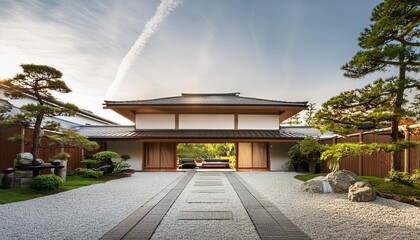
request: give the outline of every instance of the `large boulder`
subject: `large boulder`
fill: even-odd
[[[320,176],[309,180],[305,182],[301,185],[301,190],[303,191],[315,193],[320,193],[331,192],[328,181],[327,181],[326,177],[322,176]]]
[[[33,156],[32,154],[28,152],[23,152],[25,153],[19,153],[17,154],[16,163],[19,166],[25,166],[32,165],[33,160]]]
[[[362,179],[352,172],[347,170],[338,170],[340,171],[335,171],[328,174],[326,177],[330,185],[334,192],[339,193],[347,193],[350,186],[356,182],[358,181],[362,181]]]
[[[348,194],[348,198],[350,201],[361,202],[366,202],[373,201],[376,199],[376,195],[374,191],[372,190],[371,186],[368,182],[362,181],[358,181],[349,187]]]

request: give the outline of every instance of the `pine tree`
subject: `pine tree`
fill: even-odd
[[[78,109],[76,105],[69,103],[63,103],[57,104],[56,98],[52,95],[51,91],[63,93],[67,93],[71,92],[63,80],[61,80],[62,74],[58,69],[44,65],[22,64],[23,73],[18,74],[13,78],[3,81],[2,84],[6,86],[4,94],[12,99],[19,99],[26,98],[28,94],[32,95],[38,100],[36,104],[31,103],[20,106],[20,113],[5,117],[1,122],[5,125],[19,125],[30,126],[34,128],[31,152],[36,160],[40,145],[40,140],[42,136],[41,131],[41,125],[44,124],[43,128],[56,131],[60,129],[59,123],[53,121],[43,122],[45,117],[60,116],[73,116],[77,113]],[[65,136],[70,136],[75,142],[75,133],[64,131],[64,135],[55,136],[55,139],[64,142],[69,142],[69,138]],[[97,147],[97,144],[93,143],[83,138],[79,138],[92,148]],[[54,136],[50,139],[54,140]]]
[[[420,44],[419,39],[420,6],[418,0],[386,0],[374,8],[371,19],[372,24],[362,32],[358,40],[361,48],[348,63],[343,66],[344,76],[351,78],[358,79],[379,71],[397,70],[398,75],[384,79],[380,79],[362,88],[342,93],[324,103],[321,110],[316,115],[316,125],[322,128],[340,132],[345,132],[356,128],[363,124],[369,123],[376,127],[391,126],[391,142],[396,145],[398,141],[398,124],[401,118],[410,114],[403,108],[407,101],[406,91],[410,89],[420,90],[420,83],[418,79],[412,78],[419,71],[420,61],[419,48]],[[392,169],[401,170],[399,158],[400,151],[392,151]]]

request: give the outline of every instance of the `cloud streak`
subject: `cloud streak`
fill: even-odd
[[[165,20],[165,18],[173,12],[175,8],[179,6],[183,2],[180,0],[162,0],[156,11],[154,15],[146,24],[142,32],[131,48],[126,55],[119,66],[116,76],[114,80],[111,84],[107,92],[106,96],[107,100],[113,97],[117,91],[121,83],[124,79],[128,71],[133,64],[137,57],[143,50],[146,44],[149,39],[154,33],[158,28],[161,23]]]

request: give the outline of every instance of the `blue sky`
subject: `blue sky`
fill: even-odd
[[[370,12],[381,1],[373,0],[214,0],[183,0],[161,23],[145,42],[142,50],[135,58],[118,86],[114,88],[111,96],[107,93],[116,76],[120,63],[144,29],[145,25],[154,15],[161,1],[113,0],[69,1],[65,0],[37,1],[25,1],[1,0],[0,8],[0,78],[9,78],[21,71],[19,65],[23,63],[45,64],[55,67],[63,72],[63,78],[74,92],[64,95],[57,95],[61,100],[75,103],[82,108],[91,110],[100,115],[124,123],[128,123],[109,110],[102,110],[103,100],[134,100],[179,95],[183,92],[240,92],[244,96],[290,101],[304,101],[315,102],[319,108],[321,103],[343,91],[363,86],[382,74],[358,80],[344,78],[340,67],[352,58],[358,49],[357,39],[361,31],[369,25]]]

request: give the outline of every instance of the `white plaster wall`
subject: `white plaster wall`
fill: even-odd
[[[131,168],[136,169],[134,170],[140,171],[142,170],[143,152],[143,143],[141,142],[134,142],[114,141],[110,141],[108,142],[107,143],[107,150],[116,152],[120,154],[126,154],[130,155],[131,159],[127,160],[127,163],[131,165]]]
[[[238,115],[238,129],[252,129],[271,130],[278,130],[279,128],[279,115],[244,115],[240,114],[242,115]]]
[[[179,129],[234,129],[234,114],[179,114]]]
[[[137,114],[136,117],[136,129],[175,129],[175,114]]]
[[[288,157],[287,153],[292,146],[297,143],[270,143],[270,170],[273,171],[287,171],[289,167],[288,166],[288,161],[290,161],[289,157]]]

